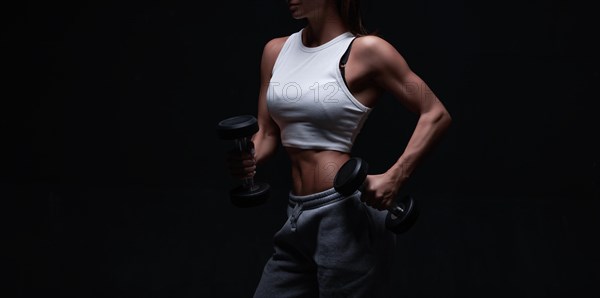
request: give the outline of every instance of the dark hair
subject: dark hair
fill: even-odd
[[[360,0],[337,0],[336,2],[339,13],[346,26],[348,26],[350,32],[356,35],[365,35],[369,34],[368,30],[364,27],[361,13]]]

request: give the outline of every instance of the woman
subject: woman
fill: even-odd
[[[368,34],[362,24],[357,0],[289,0],[288,5],[293,18],[306,20],[306,26],[288,36],[275,38],[267,42],[263,50],[260,71],[261,84],[258,103],[258,116],[259,130],[252,138],[255,149],[254,155],[228,156],[231,174],[240,178],[254,175],[256,168],[273,156],[280,141],[291,160],[292,189],[289,196],[288,220],[274,236],[274,253],[267,263],[254,297],[390,297],[391,266],[394,253],[395,235],[384,227],[385,216],[400,189],[426,153],[447,129],[451,121],[448,111],[420,77],[411,70],[402,56],[390,43],[375,35]],[[333,190],[333,178],[338,169],[350,158],[352,145],[369,114],[384,91],[390,93],[411,111],[419,115],[419,120],[405,149],[394,164],[384,173],[367,176],[364,190],[345,198]]]

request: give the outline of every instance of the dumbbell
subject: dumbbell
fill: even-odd
[[[232,149],[242,153],[248,153],[254,156],[254,147],[251,138],[259,129],[257,119],[251,115],[240,115],[225,119],[219,122],[217,126],[217,132],[219,137],[224,140],[234,140],[234,148]],[[267,201],[270,195],[270,185],[267,183],[256,183],[252,177],[247,177],[242,179],[242,184],[231,189],[229,193],[232,204],[238,207],[252,207],[260,205]]]
[[[334,187],[337,192],[345,196],[351,195],[357,190],[362,190],[364,187],[364,182],[367,176],[368,170],[368,164],[363,160],[357,157],[353,157],[343,164],[336,174],[334,181]],[[418,217],[419,213],[415,199],[410,194],[402,197],[394,203],[392,207],[388,208],[385,224],[386,228],[397,234],[403,233],[413,226]]]

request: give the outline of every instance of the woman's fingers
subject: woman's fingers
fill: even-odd
[[[235,177],[242,178],[251,177],[255,174],[256,170],[256,162],[253,156],[247,153],[231,152],[227,155],[226,160],[230,173]]]
[[[383,195],[379,195],[373,190],[366,190],[362,193],[361,198],[361,199],[367,206],[380,210],[384,210],[388,209],[391,205],[391,201],[384,196]]]

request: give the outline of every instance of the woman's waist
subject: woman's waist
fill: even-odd
[[[286,148],[289,154],[291,162],[292,181],[293,187],[292,193],[296,195],[308,195],[318,193],[333,188],[334,180],[337,173],[340,168],[351,156],[347,153],[338,151],[324,150],[307,150],[292,148]]]

